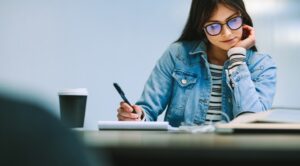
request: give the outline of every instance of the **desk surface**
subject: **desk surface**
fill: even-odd
[[[292,162],[300,163],[300,158],[298,157],[300,153],[300,135],[294,134],[236,134],[232,135],[210,134],[173,133],[162,131],[79,131],[78,133],[83,140],[86,146],[94,150],[105,150],[112,154],[114,159],[118,164],[122,165],[129,159],[135,160],[139,159],[141,163],[147,161],[148,165],[157,164],[157,160],[161,163],[173,161],[175,163],[186,163],[186,161],[192,162],[194,163],[199,160],[211,163],[218,164],[226,162],[230,164],[240,164],[245,162],[257,164],[257,162],[265,164],[272,162],[274,166],[274,161],[279,165],[284,165]],[[151,161],[149,158],[151,155]]]
[[[153,147],[151,148],[159,147],[176,147],[183,148],[181,147],[192,148],[223,148],[246,149],[273,149],[300,150],[300,134],[224,134],[200,133],[196,134],[186,133],[176,133],[161,131],[79,131],[80,136],[82,137],[86,145],[96,147],[120,147],[118,148],[127,147]]]

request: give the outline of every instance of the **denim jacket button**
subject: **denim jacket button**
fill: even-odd
[[[187,84],[187,80],[186,79],[182,79],[181,82],[183,84]]]

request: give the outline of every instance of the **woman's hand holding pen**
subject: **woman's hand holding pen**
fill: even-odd
[[[137,105],[133,105],[131,106],[124,102],[122,102],[121,101],[120,106],[117,111],[118,111],[117,117],[119,121],[140,121],[142,118],[143,113],[142,109],[138,106]],[[132,113],[132,112],[134,109],[136,113]]]
[[[242,47],[246,49],[248,49],[254,46],[256,41],[255,32],[254,28],[250,26],[246,25],[244,25],[243,28],[243,36],[241,40],[234,46],[237,47]]]

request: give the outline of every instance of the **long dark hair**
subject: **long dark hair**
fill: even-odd
[[[192,0],[192,2],[188,19],[183,31],[181,35],[177,41],[175,42],[186,41],[203,41],[207,40],[203,27],[204,25],[212,15],[218,4],[220,3],[232,8],[240,12],[243,18],[243,23],[252,27],[253,27],[253,23],[251,18],[247,12],[244,4],[243,0]],[[256,52],[257,50],[256,46],[249,48]]]

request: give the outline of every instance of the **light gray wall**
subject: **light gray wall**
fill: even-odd
[[[300,108],[300,91],[298,87],[300,83],[299,71],[300,57],[300,1],[294,0],[246,0],[246,4],[249,10],[250,15],[253,17],[257,38],[257,43],[259,51],[270,54],[274,59],[278,67],[277,92],[273,106],[276,107],[296,107]]]
[[[63,88],[71,88],[86,87],[89,93],[85,123],[85,128],[96,128],[97,120],[116,120],[116,109],[121,99],[113,88],[112,83],[117,82],[122,86],[129,99],[133,102],[139,98],[145,82],[157,60],[170,43],[177,39],[186,21],[191,0],[167,0],[161,1],[129,0],[0,0],[0,86],[3,91],[8,91],[26,98],[28,97],[43,103],[55,110],[54,114],[59,115],[59,111],[57,91]],[[295,0],[246,0],[249,10],[254,19],[255,26],[257,30],[258,46],[261,51],[269,53],[273,56],[278,66],[278,85],[275,105],[300,107],[298,86],[300,82],[297,71],[300,56],[298,55],[300,43],[299,7],[300,2]],[[275,6],[275,2],[281,4]]]

